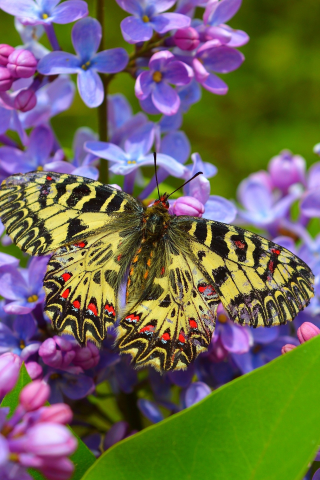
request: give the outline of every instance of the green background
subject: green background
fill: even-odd
[[[204,160],[214,163],[219,169],[218,176],[212,179],[212,193],[235,198],[238,182],[253,171],[266,168],[269,159],[285,147],[304,156],[309,165],[318,159],[312,152],[313,145],[320,141],[320,34],[319,30],[320,2],[312,0],[244,0],[241,9],[229,23],[233,27],[247,31],[251,41],[241,49],[247,59],[237,71],[223,76],[229,86],[229,93],[225,96],[217,96],[203,90],[202,101],[192,107],[185,116],[182,128],[190,139],[193,153],[198,151]],[[97,131],[97,110],[87,108],[77,94],[74,103],[68,111],[53,119],[53,125],[63,146],[70,148],[75,128],[82,126],[89,126]],[[120,20],[128,15],[121,10],[114,0],[107,0],[106,43],[108,48],[124,46],[131,52],[132,47],[124,42],[120,29]],[[120,74],[110,85],[110,93],[121,92],[125,94],[133,106],[135,112],[139,111],[139,105],[134,96],[134,80],[127,74]],[[13,17],[1,12],[1,41],[15,45],[21,42],[13,27]],[[55,26],[58,37],[63,49],[73,52],[70,36],[72,25]],[[95,15],[95,1],[89,0],[90,14]]]

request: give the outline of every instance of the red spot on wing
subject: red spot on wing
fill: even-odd
[[[161,270],[161,274],[162,276],[165,272],[165,267],[162,267]]]
[[[72,275],[69,273],[65,273],[61,276],[64,281],[65,282],[70,279]]]
[[[119,262],[122,256],[121,253],[119,256],[118,254],[117,261]]]
[[[86,245],[86,243],[85,242],[79,242],[81,243],[76,243],[73,245],[80,248],[84,248]]]
[[[73,303],[73,306],[77,309],[81,308],[80,307],[80,302],[77,300],[76,299]]]
[[[246,244],[243,242],[239,240],[235,240],[234,243],[238,248],[242,249],[246,247]]]
[[[171,338],[170,339],[170,334],[168,333],[164,333],[161,338],[161,340],[165,341],[165,342],[170,340]]]
[[[196,329],[198,328],[197,322],[193,319],[189,319],[189,324],[191,328]]]
[[[268,269],[272,274],[274,271],[274,263],[273,261],[269,261],[268,265]]]
[[[114,318],[116,314],[113,306],[111,305],[106,304],[105,307],[105,311],[106,309],[107,314],[113,316]]]
[[[53,179],[51,176],[47,176],[46,178],[48,181],[52,181]]]
[[[134,322],[135,323],[139,321],[140,320],[140,316],[138,315],[131,314],[129,315],[124,319],[130,322]]]
[[[154,332],[155,328],[153,325],[148,325],[146,326],[141,329],[140,328],[140,333],[147,332]]]
[[[280,255],[280,253],[281,253],[279,249],[271,249],[271,252],[276,255],[278,255],[276,256]]]
[[[69,288],[67,289],[63,292],[61,296],[66,299],[70,293],[70,289]]]
[[[93,303],[89,303],[88,307],[86,308],[89,310],[96,316],[98,316],[98,312],[96,307]]]
[[[216,292],[213,286],[211,285],[203,284],[198,286],[198,291],[201,293],[205,294],[207,296],[211,296],[216,294]]]
[[[181,331],[178,338],[179,342],[184,343],[186,342],[184,333],[182,332]]]

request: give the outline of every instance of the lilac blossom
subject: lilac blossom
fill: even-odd
[[[320,162],[316,162],[316,163],[312,165],[308,172],[306,184],[307,184],[306,190],[301,198],[300,207],[301,213],[308,218],[313,217],[320,217],[320,196],[319,192],[320,180]]]
[[[45,297],[43,286],[43,280],[46,270],[49,257],[34,257],[31,261],[27,269],[20,269],[10,266],[5,266],[0,269],[0,295],[4,297],[8,302],[4,307],[4,309],[7,313],[20,314],[26,314],[31,312],[36,306],[38,304],[43,302]]]
[[[116,48],[96,53],[101,42],[102,32],[100,23],[94,18],[86,17],[75,24],[72,30],[72,42],[77,55],[73,55],[69,53],[56,51],[50,53],[41,59],[38,65],[38,71],[45,75],[78,73],[78,78],[77,82],[80,95],[86,105],[91,108],[99,106],[102,102],[104,97],[104,91],[101,79],[97,72],[104,73],[115,73],[124,69],[128,62],[128,53],[122,48]]]
[[[161,411],[157,405],[153,402],[149,400],[140,398],[137,403],[138,407],[143,415],[149,420],[153,423],[157,423],[163,420],[165,418],[164,417]]]
[[[36,2],[33,0],[16,0],[13,2],[10,0],[0,0],[0,8],[6,12],[20,19],[20,21],[26,25],[39,25],[37,24],[50,25],[51,23],[64,24],[74,22],[84,17],[88,14],[87,2],[80,0],[69,0],[64,2],[59,5],[60,0],[37,0]]]
[[[140,42],[144,42],[150,40],[154,29],[158,34],[163,34],[171,30],[186,27],[190,25],[190,18],[178,13],[161,13],[174,5],[175,0],[146,0],[142,2],[138,0],[116,0],[119,6],[124,10],[133,15],[125,18],[121,23],[121,30],[124,38],[127,42],[132,44]]]
[[[15,27],[19,34],[23,42],[23,48],[30,50],[38,60],[49,53],[49,50],[44,46],[38,42],[38,41],[45,32],[43,25],[38,25],[34,26],[24,25],[16,16],[14,20]],[[19,46],[15,48],[22,48]]]
[[[104,450],[106,450],[110,448],[115,444],[131,435],[136,432],[133,432],[135,431],[130,432],[130,427],[128,423],[124,421],[119,421],[112,425],[112,426],[108,431],[103,442],[103,446]]]
[[[182,62],[177,60],[171,52],[167,51],[161,51],[154,54],[149,61],[149,70],[141,73],[136,80],[135,89],[135,94],[139,100],[144,100],[150,97],[155,107],[162,113],[166,115],[171,115],[176,114],[180,106],[180,98],[178,94],[169,84],[170,83],[179,86],[189,84],[193,76],[193,71],[189,66]]]
[[[152,122],[148,122],[137,130],[124,141],[124,150],[114,144],[105,142],[86,142],[85,149],[98,157],[106,159],[113,162],[110,168],[110,172],[123,175],[129,175],[136,171],[140,166],[150,165],[154,164],[153,154],[148,154],[155,140],[155,126]],[[157,163],[164,168],[171,174],[179,177],[183,177],[187,170],[183,166],[170,156],[162,153],[157,154]],[[124,189],[130,194],[133,186],[134,176]]]
[[[280,189],[285,194],[287,194],[290,187],[296,183],[300,183],[304,185],[306,182],[306,177],[305,173],[306,165],[305,159],[299,155],[294,155],[288,150],[283,150],[280,154],[272,158],[269,163],[268,169],[273,187]]]
[[[19,356],[11,352],[0,355],[0,398],[2,399],[15,385],[17,381],[19,375],[20,367],[22,362]]]
[[[64,401],[64,398],[75,400],[82,399],[95,391],[95,385],[93,379],[83,373],[79,373],[79,367],[74,367],[77,373],[56,369],[48,369],[43,379],[49,384],[51,391],[49,401],[52,404],[60,403]]]
[[[0,354],[10,351],[20,356],[22,360],[26,362],[30,356],[37,352],[42,342],[36,340],[37,332],[38,334],[36,321],[32,315],[29,313],[24,315],[17,315],[12,322],[11,328],[4,323],[0,323]]]
[[[211,391],[210,387],[203,382],[193,382],[188,388],[185,393],[184,396],[184,403],[186,408],[187,408],[197,403],[202,400],[211,393]]]

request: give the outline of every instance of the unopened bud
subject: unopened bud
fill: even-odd
[[[313,323],[309,322],[305,322],[298,328],[297,333],[297,335],[299,340],[301,344],[320,334],[320,332],[319,328],[314,325]]]
[[[186,215],[190,216],[199,217],[201,218],[205,210],[204,205],[200,201],[193,197],[189,196],[185,196],[178,198],[175,202],[173,206],[173,213],[178,216],[182,215]]]
[[[0,44],[0,65],[6,66],[8,62],[8,58],[13,51],[15,50],[14,47],[11,46],[6,44]]]
[[[3,92],[9,90],[11,87],[13,80],[10,73],[8,69],[4,67],[0,67],[0,92]]]
[[[8,60],[7,67],[13,77],[18,78],[28,78],[34,75],[37,68],[37,61],[33,54],[28,50],[16,49],[9,55]]]
[[[197,48],[200,42],[198,32],[192,27],[188,27],[181,29],[177,30],[173,38],[174,38],[175,44],[181,49],[187,51],[191,51]]]
[[[33,411],[41,407],[45,404],[49,397],[50,393],[50,389],[48,385],[42,381],[38,380],[31,382],[23,388],[20,394],[19,399],[21,405],[23,406],[24,410],[28,412]]]
[[[22,112],[26,112],[31,110],[35,107],[37,102],[37,98],[33,90],[29,89],[25,89],[20,91],[14,101],[14,108]]]

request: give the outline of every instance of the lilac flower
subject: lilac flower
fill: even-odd
[[[305,184],[306,180],[305,174],[306,164],[305,159],[299,155],[294,155],[288,150],[283,150],[280,154],[274,157],[270,160],[268,168],[270,175],[270,179],[274,188],[278,188],[286,195],[290,186],[296,183]]]
[[[103,446],[104,450],[106,450],[110,448],[115,444],[124,439],[136,433],[136,431],[131,431],[130,433],[130,427],[128,423],[124,421],[119,421],[112,425],[112,426],[108,431],[103,442]]]
[[[189,197],[194,197],[199,202],[203,204],[204,208],[203,218],[214,220],[226,223],[231,223],[235,218],[237,210],[231,202],[219,196],[214,195],[210,195],[210,183],[208,179],[216,174],[217,170],[216,167],[211,164],[202,161],[201,157],[198,153],[194,153],[191,157],[193,164],[189,169],[187,178],[191,178],[196,172],[202,171],[205,175],[200,175],[184,187],[184,194]],[[170,211],[174,214],[179,214],[179,208],[177,213],[175,210],[175,205],[179,205],[181,200],[177,203],[171,200],[170,203]]]
[[[43,280],[46,270],[47,264],[49,257],[34,257],[31,261],[27,269],[18,269],[10,266],[6,266],[0,269],[0,295],[4,297],[9,302],[4,306],[4,310],[8,313],[26,314],[31,312],[36,306],[38,304],[43,302],[45,296],[43,288]]]
[[[212,40],[207,42],[198,49],[192,63],[196,80],[206,89],[212,93],[222,95],[226,94],[228,90],[228,87],[224,81],[214,73],[228,73],[238,68],[244,60],[243,54],[230,46],[220,45],[220,41]]]
[[[137,403],[139,409],[144,416],[153,423],[157,423],[163,420],[164,418],[163,414],[162,413],[155,403],[149,400],[145,399],[139,399]]]
[[[177,30],[175,33],[173,38],[176,45],[182,50],[191,51],[196,49],[199,45],[200,41],[198,32],[192,27],[185,27],[187,28]]]
[[[197,403],[203,399],[211,393],[211,391],[210,387],[203,382],[193,382],[188,388],[185,393],[184,396],[184,403],[186,408],[187,408]]]
[[[60,403],[64,401],[64,396],[72,400],[76,400],[81,399],[94,392],[95,386],[93,379],[86,375],[79,372],[79,367],[72,367],[78,373],[73,373],[70,371],[48,369],[47,373],[45,374],[44,379],[49,385],[51,391],[49,401],[52,404]],[[69,370],[73,370],[70,367]]]
[[[148,154],[154,142],[155,136],[155,126],[152,122],[148,122],[137,130],[125,141],[123,150],[115,144],[103,142],[86,142],[85,149],[98,157],[112,161],[113,163],[109,169],[114,173],[124,175],[130,174],[141,166],[149,165],[153,165],[154,161],[152,154]],[[171,174],[175,176],[182,177],[186,172],[186,168],[171,157],[160,152],[157,156],[157,161],[158,165],[163,167]],[[129,193],[132,190],[133,182],[124,189]]]
[[[0,354],[6,352],[10,351],[20,356],[23,361],[27,361],[30,356],[37,352],[40,346],[40,342],[34,339],[37,333],[37,325],[33,316],[30,313],[25,315],[16,315],[12,323],[12,327],[10,328],[2,322],[0,324]]]
[[[115,73],[124,69],[128,62],[128,53],[122,48],[116,48],[96,53],[101,42],[102,32],[100,23],[93,18],[88,17],[77,22],[72,29],[72,42],[77,55],[73,55],[65,52],[52,52],[41,59],[38,65],[38,71],[44,75],[48,75],[78,73],[78,87],[80,95],[84,102],[91,108],[99,106],[102,102],[104,97],[104,91],[102,82],[97,72],[106,73]]]
[[[262,179],[254,175],[252,175],[241,182],[238,188],[238,199],[247,210],[239,210],[239,218],[245,222],[268,230],[272,236],[278,235],[279,229],[283,218],[286,217],[292,204],[301,194],[300,189],[294,189],[286,196],[279,200],[273,195],[272,191]]]
[[[0,355],[0,398],[2,399],[15,385],[17,381],[19,375],[20,367],[22,362],[19,356],[13,353],[10,352]]]
[[[16,0],[13,2],[10,0],[0,0],[0,8],[6,12],[20,19],[20,21],[26,25],[37,25],[39,24],[48,25],[52,23],[65,24],[74,22],[84,17],[88,14],[87,2],[80,0],[68,0],[59,5],[58,4],[60,0],[37,0],[37,2],[30,0]]]
[[[318,163],[313,164],[309,170],[307,177],[307,191],[303,195],[301,199],[300,208],[302,214],[309,218],[312,217],[320,217],[320,196],[319,192],[320,180],[320,162],[316,162]]]
[[[293,337],[286,335],[280,335],[280,327],[274,327],[270,329],[250,329],[253,345],[248,353],[238,354],[232,354],[233,360],[243,374],[251,371],[265,364],[280,355],[282,347],[288,343],[294,344],[298,345],[298,341]]]
[[[158,34],[163,34],[174,29],[186,27],[190,25],[190,19],[182,14],[174,13],[161,13],[174,5],[175,0],[146,0],[142,2],[138,0],[116,0],[120,7],[124,10],[133,15],[124,19],[121,23],[121,30],[124,38],[127,42],[132,44],[147,41],[151,39],[154,29]]]
[[[16,16],[14,20],[16,30],[17,30],[23,42],[23,48],[24,48],[32,52],[37,59],[39,59],[48,54],[49,50],[37,41],[41,38],[41,37],[45,31],[43,25],[32,26],[24,25]],[[15,48],[20,48],[19,46]]]
[[[149,70],[141,73],[136,80],[135,89],[135,93],[138,99],[143,100],[150,97],[155,107],[162,113],[166,115],[171,115],[176,114],[180,106],[180,98],[178,94],[169,84],[170,83],[179,86],[189,84],[193,76],[193,71],[189,66],[180,61],[177,61],[172,53],[168,51],[161,51],[154,54],[149,61]]]

